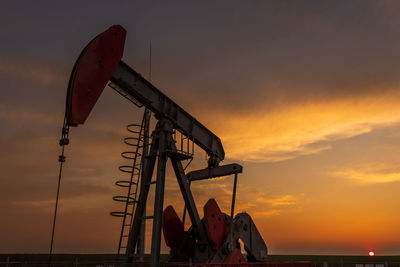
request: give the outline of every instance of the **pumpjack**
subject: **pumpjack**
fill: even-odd
[[[144,223],[146,206],[151,183],[156,185],[151,243],[151,266],[160,266],[160,250],[162,233],[171,253],[168,261],[172,263],[211,264],[244,264],[249,261],[263,262],[267,261],[267,247],[252,219],[247,213],[239,213],[234,216],[234,211],[237,177],[242,171],[242,166],[235,164],[220,165],[225,156],[221,140],[212,132],[122,60],[126,31],[121,25],[114,25],[93,39],[82,51],[73,68],[68,87],[62,143],[68,144],[69,127],[83,124],[109,81],[113,84],[112,88],[136,105],[140,104],[153,113],[158,122],[153,132],[148,154],[144,156],[141,186],[128,237],[125,256],[127,265],[136,262],[139,246],[140,232]],[[221,211],[214,199],[210,199],[204,206],[204,218],[200,218],[190,187],[190,182],[230,175],[235,175],[233,191],[231,214],[227,215]],[[164,207],[165,171],[168,158],[170,160],[192,225],[186,232],[183,223],[172,206]],[[173,135],[177,130],[208,154],[208,167],[185,174],[182,161],[188,157],[177,148]],[[242,253],[238,239],[243,243],[247,258]],[[152,182],[153,172],[156,167],[156,179]]]

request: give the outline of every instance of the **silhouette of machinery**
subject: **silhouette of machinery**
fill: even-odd
[[[134,143],[134,151],[123,153],[123,157],[134,161],[134,165],[122,167],[131,177],[126,180],[117,182],[117,185],[129,188],[128,196],[115,196],[114,200],[126,203],[124,211],[111,213],[115,216],[124,217],[118,249],[125,248],[126,263],[135,262],[144,252],[143,234],[145,219],[153,219],[151,242],[151,266],[159,266],[161,235],[163,231],[165,242],[172,252],[168,261],[172,263],[184,262],[194,264],[210,264],[214,263],[229,264],[244,264],[248,261],[265,262],[267,255],[267,247],[248,213],[234,214],[237,175],[242,172],[242,167],[238,164],[219,165],[224,159],[225,153],[220,139],[192,116],[159,90],[122,60],[126,33],[125,29],[119,25],[114,25],[93,39],[84,49],[75,63],[68,86],[66,112],[63,132],[67,137],[69,127],[83,124],[109,81],[112,88],[136,105],[146,107],[142,125],[131,125],[128,129],[139,137],[124,140],[129,144]],[[222,213],[214,199],[210,199],[204,207],[204,218],[200,218],[190,187],[190,182],[229,175],[234,175],[231,215]],[[165,173],[167,159],[170,159],[192,226],[186,232],[183,223],[172,206],[164,207]],[[182,161],[193,158],[192,152],[180,150],[174,137],[176,131],[182,134],[187,142],[192,142],[208,154],[208,166],[200,170],[185,173]],[[145,211],[150,187],[155,184],[154,214],[146,216]],[[151,135],[151,139],[144,140],[149,127],[145,125],[151,111],[157,120],[157,124]],[[242,241],[247,254],[247,259],[242,254],[238,239]],[[155,181],[151,179],[156,168]],[[141,147],[140,160],[137,156]]]

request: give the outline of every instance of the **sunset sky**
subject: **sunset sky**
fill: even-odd
[[[366,255],[371,248],[378,255],[400,255],[400,1],[352,1],[119,1],[10,1],[1,5],[0,17],[0,253],[47,253],[49,248],[58,174],[59,140],[63,118],[68,79],[74,63],[80,52],[91,39],[114,24],[120,24],[128,31],[123,60],[147,78],[149,43],[152,42],[152,83],[221,138],[226,154],[224,164],[236,162],[244,166],[244,172],[239,177],[236,212],[245,211],[252,216],[268,247],[270,254],[329,254]],[[124,99],[107,87],[84,126],[71,129],[70,144],[66,149],[67,161],[64,168],[54,248],[55,253],[116,253],[121,221],[108,214],[122,208],[112,200],[112,196],[122,192],[113,184],[120,176],[118,166],[125,163],[119,154],[126,149],[122,139],[128,135],[125,125],[140,121],[143,111]],[[233,178],[194,182],[192,186],[200,214],[208,198],[214,197],[224,212],[229,213]],[[172,203],[181,216],[183,201],[169,163],[165,206]],[[197,148],[192,170],[206,167],[205,154]],[[169,252],[163,243],[162,252]]]

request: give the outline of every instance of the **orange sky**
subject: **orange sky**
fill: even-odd
[[[77,2],[67,6],[47,3],[19,8],[10,4],[0,14],[7,23],[1,23],[0,64],[0,154],[0,213],[0,252],[48,252],[57,180],[59,148],[57,144],[63,117],[65,96],[69,75],[76,57],[89,40],[112,24],[121,23],[128,31],[124,60],[146,77],[148,44],[153,41],[153,83],[220,137],[226,152],[226,163],[236,162],[244,166],[244,172],[240,175],[236,211],[247,211],[253,218],[272,254],[366,254],[369,249],[375,250],[377,255],[398,255],[400,250],[399,210],[400,172],[400,96],[399,89],[400,5],[395,1],[356,1],[338,3],[305,1],[302,5],[291,2],[230,2],[186,4],[177,1],[170,4],[135,2],[115,6],[105,3],[82,6]],[[143,110],[132,105],[107,87],[85,125],[71,130],[71,145],[66,149],[67,160],[63,177],[54,252],[104,253],[116,251],[120,222],[108,213],[121,207],[110,198],[119,192],[114,183],[119,175],[118,166],[123,163],[120,153],[125,149],[122,139],[126,134],[125,124],[139,121]],[[214,197],[225,212],[229,213],[233,178],[196,182],[192,187],[201,215],[203,206],[210,197]],[[166,205],[173,204],[180,215],[184,206],[170,166],[167,166]],[[196,147],[197,153],[190,170],[206,167],[204,152]]]

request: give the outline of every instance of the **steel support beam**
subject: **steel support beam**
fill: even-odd
[[[146,206],[150,184],[155,166],[156,158],[158,158],[157,165],[156,185],[154,209],[153,220],[153,229],[151,247],[151,266],[159,266],[160,246],[161,242],[162,224],[163,205],[164,201],[165,177],[165,170],[168,157],[170,158],[175,174],[193,226],[196,237],[200,243],[207,241],[207,236],[196,207],[193,196],[191,192],[189,182],[186,176],[181,162],[176,156],[177,151],[175,143],[172,136],[173,125],[168,119],[162,118],[159,121],[153,134],[153,140],[148,158],[144,167],[143,180],[143,185],[139,197],[139,202],[135,211],[132,228],[129,235],[128,244],[126,252],[127,256],[127,263],[133,262],[133,255],[138,244],[141,226],[144,223],[143,216]]]
[[[151,112],[146,108],[145,107],[144,116],[144,121],[143,142],[142,158],[141,162],[142,166],[142,170],[140,184],[140,192],[142,191],[143,186],[145,183],[144,171],[148,157],[149,151],[148,146],[149,148],[149,134],[150,120]],[[140,233],[138,238],[137,251],[136,249],[137,254],[142,255],[139,260],[143,261],[143,256],[145,253],[145,239],[146,223],[141,223]],[[146,217],[146,209],[144,209],[143,212],[142,217]]]
[[[166,120],[160,120],[161,126],[163,128],[159,130],[159,147],[157,167],[156,186],[155,194],[152,236],[151,249],[151,267],[159,267],[161,238],[162,226],[163,205],[164,201],[165,177],[166,165],[167,159],[167,155],[165,151],[167,143],[166,140],[167,136],[172,133],[172,128],[165,124],[171,123]],[[171,130],[171,133],[166,132]]]
[[[207,128],[172,100],[164,94],[148,81],[124,62],[121,60],[110,79],[112,83],[116,84],[119,87],[113,88],[134,103],[139,102],[145,106],[155,114],[159,118],[168,118],[172,123],[174,128],[178,130],[186,136],[190,138],[193,142],[206,151],[209,156],[218,162],[222,161],[225,157],[225,153],[220,139]]]
[[[243,169],[241,165],[237,164],[229,164],[225,165],[212,168],[207,168],[190,172],[187,175],[187,179],[191,181],[201,180],[206,179],[214,178],[224,176],[229,176],[227,175],[242,173]]]
[[[200,241],[206,241],[207,237],[206,233],[204,228],[197,210],[193,196],[191,191],[189,182],[184,172],[183,168],[182,163],[178,160],[171,158],[171,162],[182,194],[185,204],[187,210],[193,226],[197,234]],[[171,149],[176,150],[175,143]]]

